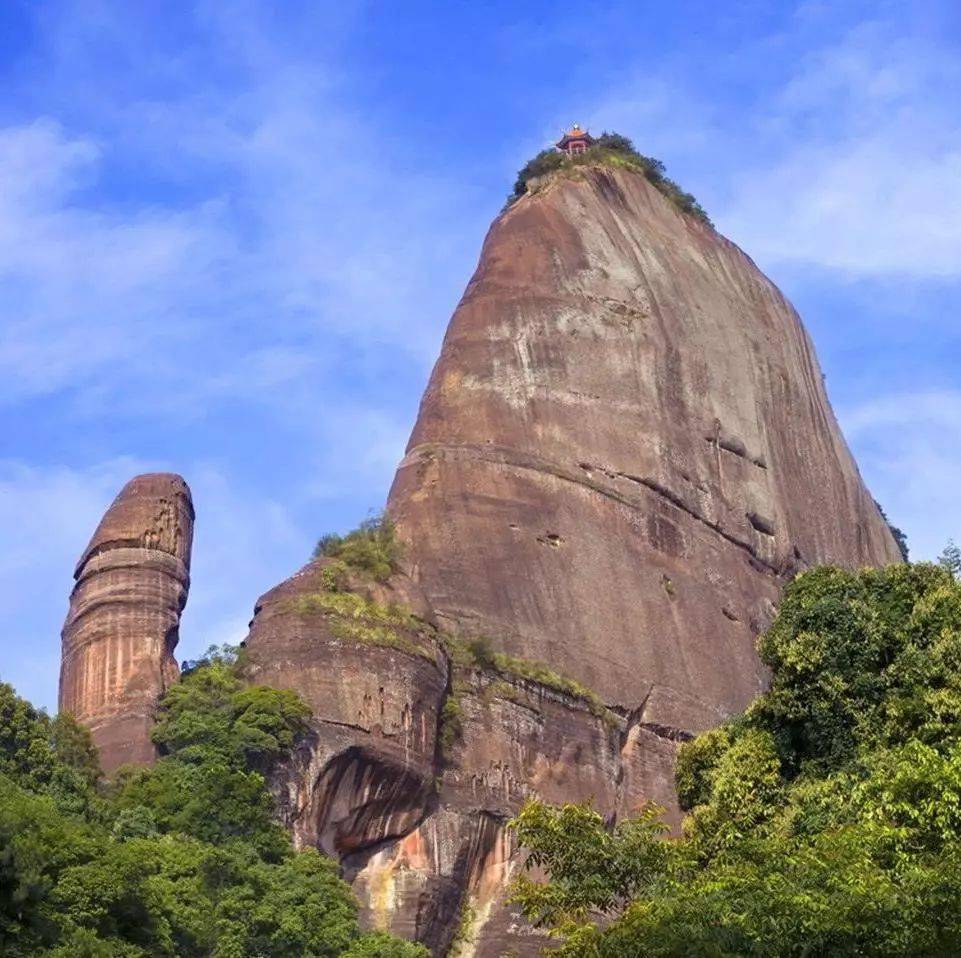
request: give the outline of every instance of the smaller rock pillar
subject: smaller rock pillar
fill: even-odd
[[[63,629],[59,707],[90,729],[106,774],[126,763],[151,763],[156,757],[149,735],[157,702],[179,673],[173,653],[179,637],[179,623],[188,592],[194,513],[190,490],[179,475],[158,473],[138,476],[126,484],[104,516],[76,566],[69,610]]]

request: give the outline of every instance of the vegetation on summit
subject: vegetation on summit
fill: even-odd
[[[665,165],[660,161],[639,153],[630,139],[617,133],[604,132],[583,152],[572,156],[553,148],[543,150],[530,160],[519,172],[512,192],[508,198],[508,206],[527,193],[531,181],[558,173],[571,172],[582,166],[599,164],[630,169],[640,173],[682,212],[693,216],[702,222],[712,225],[708,215],[694,197],[666,175]]]
[[[358,929],[356,904],[334,861],[311,849],[296,853],[285,830],[275,820],[264,773],[291,748],[309,713],[294,693],[244,684],[234,653],[221,649],[195,665],[165,696],[153,737],[163,754],[153,768],[129,768],[98,788],[96,757],[87,733],[66,716],[51,719],[18,697],[9,685],[0,685],[0,953],[9,958],[359,958],[427,958],[423,947]]]
[[[556,954],[580,958],[639,958],[645,956],[945,956],[961,953],[961,587],[948,568],[957,556],[951,552],[941,564],[896,565],[857,573],[826,567],[802,574],[787,588],[777,620],[758,646],[772,675],[771,688],[738,717],[681,747],[677,772],[678,795],[688,812],[682,839],[664,841],[657,808],[649,808],[611,830],[590,806],[528,804],[513,825],[533,864],[547,871],[545,882],[522,876],[513,892],[527,916],[563,940]]]

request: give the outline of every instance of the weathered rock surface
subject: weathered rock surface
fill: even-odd
[[[399,577],[394,587],[357,580],[349,584],[355,591],[333,591],[324,580],[325,560],[313,562],[258,601],[246,645],[249,676],[254,682],[296,690],[313,711],[314,735],[295,756],[281,800],[284,817],[299,844],[313,844],[340,858],[407,833],[421,820],[434,785],[438,725],[450,678],[447,660],[431,626],[409,609],[426,613],[413,586]]]
[[[767,625],[782,582],[799,567],[818,562],[855,566],[898,561],[899,553],[838,430],[810,342],[793,308],[741,250],[704,224],[679,213],[642,175],[596,167],[577,178],[558,179],[512,206],[489,230],[479,265],[451,322],[388,504],[408,549],[410,571],[440,620],[454,629],[486,634],[511,653],[548,662],[629,711],[643,706],[643,721],[687,730],[702,729],[749,702],[764,682],[754,651],[754,636]]]
[[[823,561],[852,566],[898,561],[898,549],[863,484],[831,412],[810,342],[789,303],[736,246],[677,210],[639,174],[600,168],[544,184],[497,219],[486,239],[478,268],[451,323],[387,506],[406,545],[405,570],[383,585],[352,581],[332,590],[326,563],[313,563],[259,601],[247,645],[252,679],[298,690],[314,710],[313,735],[274,780],[285,818],[300,843],[316,844],[340,857],[369,923],[426,942],[437,956],[535,956],[545,941],[505,904],[505,883],[519,863],[506,823],[529,795],[556,802],[591,800],[612,820],[654,800],[677,822],[672,769],[677,742],[743,708],[765,683],[753,642],[770,621],[782,584],[800,568]],[[488,636],[500,658],[464,656],[470,636]],[[587,688],[580,690],[524,663],[543,663]]]
[[[612,820],[647,800],[662,803],[674,823],[679,819],[670,772],[676,743],[597,703],[513,672],[509,662],[498,667],[474,663],[466,645],[438,630],[417,586],[400,573],[381,585],[357,575],[333,590],[323,574],[333,564],[320,559],[258,600],[245,649],[250,681],[295,689],[313,709],[312,732],[273,780],[282,817],[300,846],[314,845],[339,858],[360,899],[366,923],[427,943],[437,955],[447,954],[458,929],[469,926],[477,951],[463,953],[494,956],[527,945],[533,955],[545,943],[504,902],[506,881],[517,867],[516,849],[505,826],[529,796],[560,802],[592,800]],[[652,754],[661,762],[651,775]]]
[[[149,735],[157,702],[179,671],[172,654],[178,640],[179,619],[187,598],[194,514],[190,492],[182,477],[170,474],[146,474],[130,480],[107,511],[75,568],[75,583],[63,632],[59,706],[90,729],[106,773],[126,762],[150,763],[156,756]]]

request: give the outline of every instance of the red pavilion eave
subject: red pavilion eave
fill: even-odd
[[[566,132],[559,141],[555,144],[557,149],[568,154],[570,156],[585,152],[595,141],[587,131],[582,129],[575,122],[570,131]]]

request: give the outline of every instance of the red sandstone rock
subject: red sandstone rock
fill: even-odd
[[[519,865],[507,823],[530,796],[552,801],[593,801],[611,819],[645,801],[659,801],[668,807],[671,821],[679,818],[670,775],[655,779],[643,767],[655,754],[669,770],[675,743],[666,739],[654,747],[638,748],[638,734],[657,735],[589,701],[504,670],[456,662],[467,653],[436,630],[417,587],[401,574],[384,584],[370,583],[356,574],[340,593],[328,589],[321,559],[259,599],[245,649],[250,681],[295,689],[313,709],[312,730],[289,762],[274,773],[274,788],[283,819],[299,845],[314,845],[339,858],[361,901],[365,922],[426,943],[438,955],[446,954],[467,906],[484,918],[483,954],[500,955],[507,948],[539,949],[544,941],[504,904],[506,881]],[[456,731],[444,729],[456,715]]]
[[[282,814],[299,845],[312,844],[341,859],[362,849],[408,833],[422,817],[434,784],[438,723],[449,680],[449,665],[431,626],[406,610],[417,607],[416,589],[399,576],[395,585],[368,584],[358,578],[350,583],[354,592],[331,592],[322,580],[326,560],[313,562],[258,600],[246,645],[249,679],[255,683],[294,689],[312,709],[314,734],[300,749],[279,779]],[[365,603],[371,615],[351,606],[339,611],[337,601]]]
[[[106,513],[75,568],[76,581],[63,630],[59,706],[89,728],[100,753],[102,767],[108,773],[125,762],[149,763],[156,757],[149,735],[157,702],[179,671],[172,654],[178,640],[178,626],[189,588],[189,568],[194,514],[189,489],[181,477],[169,474],[150,474],[137,477],[126,485]]]
[[[505,824],[528,795],[556,802],[592,800],[612,820],[654,800],[678,823],[672,768],[677,742],[744,707],[765,683],[753,642],[770,621],[782,584],[801,567],[826,562],[852,566],[898,561],[898,549],[863,484],[831,412],[810,342],[790,304],[735,245],[676,209],[639,174],[600,168],[548,182],[498,218],[486,239],[478,268],[451,323],[388,505],[406,547],[405,570],[384,586],[349,585],[368,598],[412,606],[417,619],[401,621],[383,643],[352,635],[316,597],[325,565],[315,562],[259,602],[248,642],[252,679],[298,690],[314,710],[313,735],[274,780],[284,817],[299,840],[339,855],[369,923],[424,942],[444,956],[465,913],[474,915],[463,956],[538,955],[545,941],[505,903],[505,884],[521,864]],[[607,707],[515,673],[460,661],[444,633],[489,636],[505,654],[543,663],[593,689]],[[452,711],[459,717],[456,736],[444,733]]]
[[[510,653],[544,661],[596,690],[609,703],[642,711],[643,722],[687,730],[701,730],[748,703],[765,681],[754,652],[754,636],[768,624],[781,584],[799,567],[827,562],[853,566],[899,561],[899,552],[858,472],[833,416],[810,342],[793,308],[740,250],[709,227],[679,212],[638,173],[594,167],[576,178],[559,178],[515,204],[493,223],[477,269],[453,318],[389,499],[389,511],[408,546],[409,569],[440,621],[459,631],[487,634]]]

